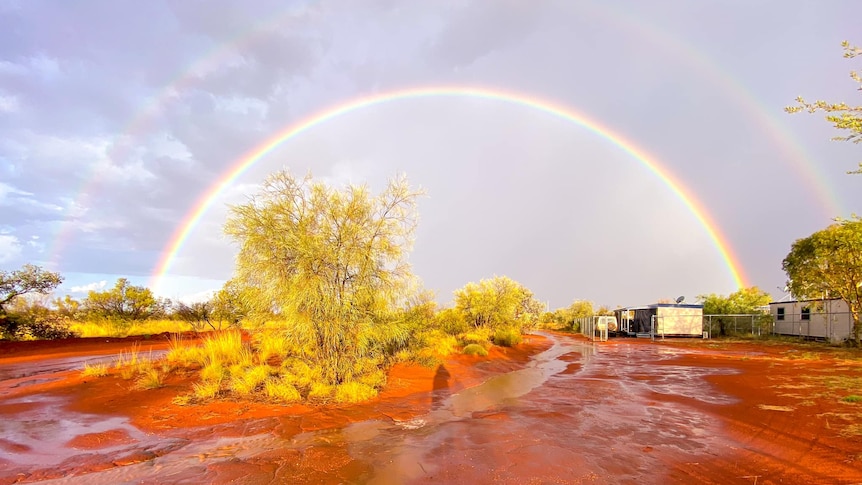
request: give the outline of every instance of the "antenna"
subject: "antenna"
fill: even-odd
[[[680,296],[675,300],[677,304],[679,304],[683,302],[685,298],[684,296]]]

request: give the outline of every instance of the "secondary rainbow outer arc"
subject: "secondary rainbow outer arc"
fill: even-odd
[[[802,145],[774,119],[768,115],[768,111],[756,97],[737,80],[721,69],[698,49],[683,40],[662,29],[635,16],[628,10],[615,8],[605,3],[591,3],[578,4],[580,9],[586,7],[612,27],[623,27],[627,30],[640,32],[643,36],[695,66],[703,74],[757,119],[762,120],[770,135],[785,154],[801,178],[807,182],[824,208],[824,216],[830,219],[836,214],[843,214],[845,210],[826,180]],[[230,55],[238,52],[270,28],[277,27],[282,20],[303,12],[317,2],[309,2],[305,4],[295,5],[245,30],[216,46],[180,72],[132,118],[122,133],[133,138],[143,133],[168,100],[194,80],[198,71],[216,65]],[[67,217],[59,226],[47,253],[49,264],[59,263],[61,253],[70,239],[76,218]],[[97,188],[99,178],[94,174],[86,178],[75,199],[78,205]]]
[[[813,161],[813,157],[775,116],[770,116],[771,110],[744,85],[727,71],[720,68],[702,49],[683,39],[675,36],[663,29],[634,15],[631,10],[617,7],[608,2],[586,2],[577,6],[581,8],[587,8],[601,16],[610,24],[619,23],[628,32],[634,31],[640,32],[645,40],[654,42],[695,68],[697,72],[708,78],[723,91],[733,95],[728,97],[754,119],[760,121],[762,126],[797,174],[815,194],[824,208],[823,216],[830,220],[837,214],[846,215],[846,209],[836,196],[825,176],[823,168]],[[784,114],[782,109],[779,113]]]
[[[239,32],[227,41],[219,43],[175,74],[154,96],[147,97],[141,108],[136,113],[124,126],[113,142],[118,143],[124,135],[133,139],[151,130],[153,123],[168,101],[175,97],[185,89],[190,87],[197,78],[199,72],[218,66],[232,55],[240,54],[242,49],[259,37],[278,27],[282,21],[307,11],[311,2],[290,6],[247,29]],[[71,238],[71,232],[76,220],[68,216],[59,226],[48,250],[47,262],[52,266],[58,264],[62,253]],[[73,201],[77,205],[85,205],[84,201],[98,189],[102,179],[98,176],[97,168],[93,168],[90,174],[84,178]],[[128,147],[121,149],[114,147],[106,151],[111,156],[125,157],[132,149]]]
[[[717,226],[701,203],[685,190],[681,183],[637,146],[593,120],[566,108],[535,97],[494,89],[466,87],[422,87],[385,92],[355,99],[320,112],[297,123],[292,124],[249,152],[211,186],[198,201],[171,238],[157,266],[149,286],[158,292],[162,279],[168,272],[176,256],[200,220],[223,190],[259,160],[284,142],[320,124],[344,114],[363,108],[403,99],[443,96],[479,98],[501,101],[532,108],[575,123],[607,139],[632,156],[662,180],[687,207],[703,227],[723,258],[736,285],[740,288],[745,286],[745,278],[738,262],[729,244],[719,231]]]

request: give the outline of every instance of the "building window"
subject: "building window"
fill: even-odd
[[[784,320],[785,316],[785,308],[781,307],[780,306],[777,310],[776,319],[779,320]]]
[[[803,307],[801,313],[801,319],[804,320],[810,320],[810,307]]]

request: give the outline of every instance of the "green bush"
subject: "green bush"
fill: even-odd
[[[862,402],[862,396],[856,395],[850,395],[848,396],[847,396],[842,399],[844,402],[851,403],[858,403]]]
[[[463,348],[463,353],[467,355],[476,355],[484,357],[488,355],[488,351],[480,344],[470,344]]]
[[[509,327],[507,328],[503,328],[497,329],[493,337],[494,344],[501,346],[512,347],[522,342],[521,332],[515,328]]]
[[[448,308],[438,312],[435,316],[435,320],[436,326],[449,335],[456,335],[468,331],[469,327],[461,312],[453,308]]]

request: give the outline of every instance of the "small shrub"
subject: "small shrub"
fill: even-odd
[[[115,368],[119,369],[125,367],[132,366],[136,366],[139,361],[139,345],[136,341],[131,347],[128,351],[121,351],[118,355],[117,359],[115,362]]]
[[[172,398],[172,402],[174,405],[181,406],[185,406],[190,404],[193,396],[189,395],[179,395]]]
[[[93,364],[85,363],[84,368],[82,371],[82,375],[85,377],[102,377],[108,375],[108,365],[104,363]]]
[[[271,377],[265,381],[265,389],[266,393],[269,398],[279,400],[285,402],[292,402],[299,401],[301,397],[300,393],[291,383],[281,379]]]
[[[335,389],[334,386],[321,382],[314,382],[309,386],[308,399],[320,399],[325,400],[331,398]]]
[[[473,344],[478,344],[483,346],[487,346],[491,339],[491,330],[483,328],[478,328],[471,332],[459,335],[458,338],[462,345],[467,346]]]
[[[143,372],[136,382],[136,386],[141,389],[156,389],[162,387],[164,384],[164,376],[158,369],[150,368]]]
[[[335,401],[341,403],[356,403],[368,400],[377,396],[377,390],[365,384],[358,382],[348,382],[335,387]]]
[[[259,365],[252,368],[245,369],[239,374],[232,373],[232,377],[230,386],[231,390],[241,396],[247,396],[251,394],[260,386],[266,382],[270,374],[270,367],[265,365]]]
[[[512,347],[522,342],[522,337],[519,329],[508,327],[497,329],[493,337],[494,344],[507,347]]]
[[[220,382],[202,382],[194,385],[194,396],[200,399],[210,399],[215,398],[219,394],[221,389]]]
[[[187,345],[179,335],[173,335],[170,341],[170,349],[165,357],[167,361],[183,367],[189,367],[196,364],[203,365],[205,360],[205,354],[203,350],[200,346],[192,345]]]
[[[376,370],[364,375],[359,378],[358,382],[377,389],[381,388],[385,385],[386,381],[386,373],[379,369]]]
[[[283,358],[288,352],[289,344],[285,336],[282,332],[274,331],[266,331],[256,335],[257,343],[255,346],[259,363],[264,364],[274,357]]]
[[[242,341],[242,334],[238,331],[225,331],[221,332],[214,332],[204,338],[203,345],[203,352],[210,361],[219,361],[229,364],[239,364],[249,366],[253,364],[253,355],[246,345]]]
[[[484,357],[488,355],[488,351],[482,346],[478,344],[469,344],[463,348],[463,353],[467,355],[476,355]]]
[[[222,379],[225,377],[226,371],[220,361],[216,361],[214,362],[208,362],[201,370],[201,378],[204,382],[211,383],[221,383]]]
[[[862,396],[856,395],[848,395],[841,400],[848,403],[858,403],[862,402]]]
[[[320,384],[323,378],[321,370],[319,368],[310,366],[304,361],[297,359],[292,359],[282,364],[282,368],[293,377],[294,384],[302,388],[306,388],[311,386],[316,383]]]
[[[137,372],[135,367],[131,366],[128,366],[120,368],[119,373],[122,379],[126,380],[130,380],[136,376]]]

